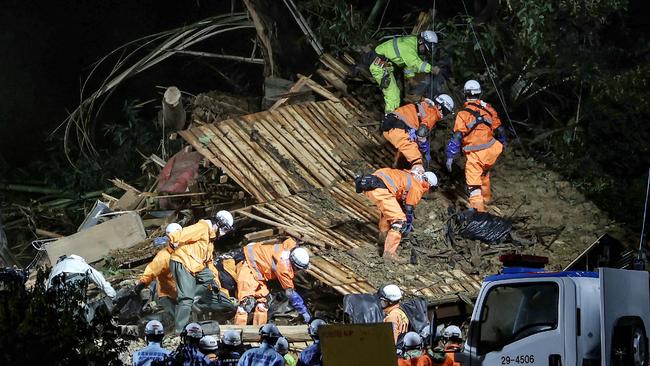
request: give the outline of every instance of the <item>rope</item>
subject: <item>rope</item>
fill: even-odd
[[[524,152],[526,155],[526,150],[518,135],[510,117],[508,111],[505,101],[500,92],[498,88],[494,78],[491,72],[485,56],[481,45],[471,21],[470,20],[470,16],[466,5],[464,0],[460,0],[462,3],[467,17],[467,21],[479,50],[488,74],[504,111],[509,124],[514,135],[516,140],[518,141]]]
[[[648,180],[646,190],[644,209],[642,227],[640,238],[639,251],[641,251],[643,246],[643,240],[645,229],[645,225],[647,212],[648,202],[648,196],[650,193],[650,169],[649,167],[648,174]]]

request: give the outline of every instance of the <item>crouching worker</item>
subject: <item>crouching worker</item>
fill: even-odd
[[[431,159],[429,138],[430,132],[439,120],[453,111],[454,105],[452,98],[446,94],[440,94],[432,100],[427,98],[416,104],[411,103],[400,107],[386,115],[383,120],[381,126],[384,138],[397,149],[393,167],[398,168],[401,159],[405,159],[408,165],[406,168],[428,167]]]
[[[100,272],[93,268],[80,256],[72,254],[59,257],[57,262],[50,272],[46,285],[46,289],[55,291],[76,286],[83,286],[83,294],[85,303],[86,319],[90,322],[94,317],[96,308],[105,307],[109,312],[116,296],[116,292],[111,285]],[[93,282],[105,295],[105,297],[97,301],[90,303],[86,302],[86,287],[89,281]]]
[[[408,171],[388,168],[383,168],[370,175],[356,178],[356,189],[358,193],[363,192],[378,208],[380,212],[379,227],[380,236],[378,241],[383,243],[383,259],[400,264],[406,264],[407,260],[396,255],[403,234],[408,234],[413,228],[415,206],[419,203],[424,194],[432,187],[437,186],[437,176],[432,172],[421,172],[417,170]]]
[[[234,321],[235,325],[247,325],[249,312],[253,311],[253,325],[265,324],[268,318],[267,295],[270,293],[266,282],[277,279],[285,292],[290,304],[303,318],[306,323],[310,322],[311,316],[301,296],[296,292],[293,280],[296,272],[307,269],[309,265],[309,253],[303,248],[297,247],[296,241],[292,238],[288,238],[281,243],[275,244],[250,243],[243,248],[245,260],[238,265],[237,272],[237,296],[239,303]]]
[[[148,343],[147,346],[133,353],[132,360],[132,366],[142,366],[149,365],[154,361],[163,359],[171,352],[161,346],[164,335],[164,329],[162,324],[156,320],[150,320],[145,327],[145,339]]]

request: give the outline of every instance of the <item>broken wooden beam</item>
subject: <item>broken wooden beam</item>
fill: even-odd
[[[299,325],[287,326],[277,325],[278,329],[282,335],[282,336],[286,338],[288,342],[311,342],[312,340],[308,333],[308,325]],[[259,330],[260,326],[256,325],[248,325],[244,326],[238,325],[220,325],[220,330],[222,334],[228,330],[238,330],[242,332],[242,341],[246,343],[253,342],[258,342],[260,339]]]

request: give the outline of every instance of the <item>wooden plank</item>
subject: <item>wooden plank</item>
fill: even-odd
[[[347,85],[343,80],[336,76],[337,75],[330,70],[327,70],[322,68],[318,68],[316,72],[324,79],[331,84],[338,90],[346,95],[348,94]]]
[[[337,97],[329,91],[317,83],[310,79],[307,79],[306,84],[311,89],[318,94],[333,102],[340,103],[340,101],[338,97]],[[302,75],[298,74],[298,75],[302,77]]]
[[[81,256],[89,263],[98,262],[112,250],[129,248],[147,239],[142,221],[139,215],[134,212],[127,212],[117,217],[74,234],[49,243],[45,244],[45,248],[49,259],[53,266],[60,256],[74,254]]]
[[[323,150],[315,143],[313,139],[300,123],[293,118],[288,111],[292,106],[287,106],[277,111],[278,115],[276,116],[277,120],[281,121],[283,127],[290,130],[293,135],[297,135],[301,138],[297,140],[302,142],[302,145],[309,154],[304,156],[321,166],[329,175],[332,181],[337,179],[339,175],[336,169],[339,165],[329,161],[331,160]]]
[[[278,231],[275,229],[265,229],[267,230],[263,230],[251,233],[245,234],[244,236],[247,241],[256,241],[274,236],[278,235]]]
[[[301,115],[313,125],[315,129],[323,131],[329,131],[326,135],[330,141],[336,145],[338,149],[342,149],[348,160],[358,158],[356,146],[352,140],[342,130],[342,122],[334,119],[330,120],[310,103],[306,103],[304,104],[294,106],[299,109]]]
[[[311,76],[307,77],[303,76],[287,91],[290,93],[298,92],[307,82],[307,81]],[[268,111],[272,111],[278,108],[289,100],[289,99],[290,98],[286,97],[278,100],[268,109]]]

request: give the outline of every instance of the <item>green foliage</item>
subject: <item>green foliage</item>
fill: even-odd
[[[48,271],[39,269],[34,287],[27,289],[20,280],[3,281],[5,287],[0,296],[0,364],[7,365],[123,365],[118,357],[120,352],[126,351],[126,344],[118,335],[118,329],[112,322],[110,313],[106,311],[98,311],[92,323],[88,323],[80,305],[86,301],[85,284],[81,283],[77,286],[65,286],[59,291],[47,291],[45,287]]]

